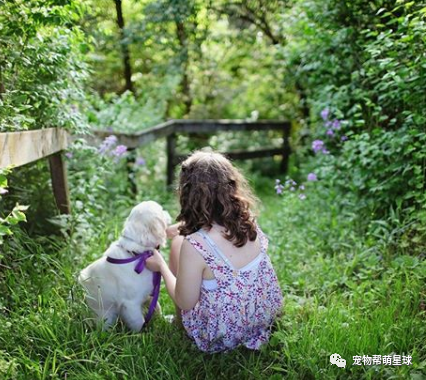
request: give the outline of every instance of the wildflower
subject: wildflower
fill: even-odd
[[[320,151],[324,149],[324,142],[321,140],[314,140],[312,143],[312,148],[314,152],[314,153],[318,153]]]
[[[295,187],[291,186],[293,187],[290,187],[290,191],[294,192],[296,190]]]
[[[336,120],[333,121],[332,126],[333,129],[338,130],[341,128],[341,121],[336,119]]]
[[[140,157],[138,157],[135,161],[135,165],[139,166],[143,166],[146,165],[146,162],[144,158]]]
[[[328,119],[329,113],[329,109],[327,108],[323,109],[321,112],[321,116],[324,121],[326,121]]]
[[[328,129],[326,133],[328,136],[333,136],[334,135],[334,131],[332,129]]]
[[[100,146],[98,150],[99,153],[103,155],[104,154],[108,152],[117,142],[118,140],[116,136],[112,135],[111,135],[107,137],[106,137]]]
[[[322,153],[326,155],[330,153],[326,148],[323,148],[321,151]]]
[[[305,190],[305,186],[304,185],[300,185],[299,188],[299,190]]]
[[[118,157],[122,157],[127,151],[127,147],[124,145],[118,145],[112,153],[114,156]]]
[[[277,194],[282,194],[284,189],[284,186],[281,184],[279,179],[276,179],[275,184],[276,195]]]
[[[343,141],[343,142],[348,140],[348,137],[345,135],[341,137],[341,141]]]
[[[0,187],[0,195],[4,195],[8,193],[8,190],[2,187]]]
[[[299,199],[304,200],[306,199],[306,195],[302,193],[300,194],[299,195]]]
[[[317,175],[314,173],[309,173],[307,177],[307,180],[311,182],[317,181]]]
[[[67,152],[66,151],[65,156],[69,159],[73,158],[73,153],[71,152]]]
[[[277,194],[279,195],[283,193],[284,187],[284,186],[280,184],[281,185],[279,185],[275,187],[276,191]]]

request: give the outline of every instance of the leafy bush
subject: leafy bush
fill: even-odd
[[[29,207],[16,204],[13,208],[11,212],[3,218],[0,218],[0,246],[3,244],[5,236],[9,236],[13,234],[12,227],[16,225],[20,222],[26,221],[26,217],[23,212]],[[7,177],[6,179],[7,170],[0,170],[0,201],[2,200],[2,196],[8,193],[7,186]],[[2,256],[0,252],[0,261]]]
[[[61,127],[80,132],[86,130],[87,126],[85,119],[79,111],[79,105],[83,103],[84,95],[82,84],[88,75],[83,53],[88,49],[83,33],[73,25],[83,9],[75,0],[23,1],[0,1],[0,132],[53,127]]]
[[[380,220],[394,227],[404,219],[413,224],[401,233],[425,236],[421,225],[425,218],[426,162],[425,144],[426,98],[419,89],[426,87],[426,46],[425,42],[426,28],[424,3],[402,0],[397,1],[377,0],[369,2],[367,9],[364,1],[311,0],[299,1],[285,16],[289,44],[282,49],[287,62],[288,72],[292,74],[293,86],[301,90],[310,107],[315,139],[323,142],[326,152],[322,153],[317,144],[317,156],[309,167],[310,171],[315,171],[332,187],[336,185],[343,199],[348,192],[357,195],[358,200],[354,207],[360,218],[368,224],[370,220]],[[341,124],[333,131],[335,119]],[[324,120],[319,117],[321,112],[326,112]]]

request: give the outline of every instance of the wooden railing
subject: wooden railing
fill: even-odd
[[[57,206],[61,213],[65,213],[69,214],[71,212],[65,164],[62,157],[61,152],[66,149],[70,140],[70,135],[65,130],[57,128],[44,129],[20,132],[0,133],[0,168],[15,167],[19,167],[43,158],[48,158],[49,162],[51,175],[53,192]]]
[[[269,147],[252,151],[222,152],[232,159],[247,159],[282,155],[281,170],[286,173],[290,151],[289,139],[290,131],[290,123],[283,121],[263,121],[251,122],[236,120],[171,120],[135,134],[117,133],[105,131],[95,131],[94,135],[98,138],[104,138],[112,134],[116,136],[120,144],[126,145],[130,150],[135,149],[159,138],[167,138],[167,184],[172,184],[176,166],[189,155],[176,152],[176,141],[178,134],[186,134],[190,136],[216,133],[220,131],[263,131],[276,130],[282,132],[283,142],[281,147]],[[65,164],[61,152],[66,149],[71,139],[69,133],[62,129],[56,128],[43,129],[29,131],[0,133],[0,168],[15,167],[22,166],[43,158],[48,158],[51,175],[53,192],[57,206],[61,213],[70,213],[71,211]]]
[[[125,145],[130,149],[135,149],[164,136],[167,140],[167,184],[169,185],[173,183],[175,165],[176,166],[189,155],[176,152],[176,140],[178,134],[186,134],[190,136],[205,134],[213,134],[219,131],[265,131],[274,130],[282,132],[283,142],[281,147],[267,147],[259,150],[247,151],[221,152],[232,159],[248,159],[281,155],[281,170],[285,173],[288,167],[288,160],[290,153],[289,139],[291,126],[290,122],[284,121],[266,120],[251,122],[240,120],[171,120],[154,127],[134,134],[122,133],[117,133],[105,131],[96,131],[95,135],[101,139],[113,134],[118,138],[119,143]]]

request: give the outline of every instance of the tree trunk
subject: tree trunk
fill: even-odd
[[[179,42],[182,54],[182,66],[183,74],[181,82],[181,86],[183,95],[183,102],[185,106],[185,115],[189,114],[191,110],[193,100],[190,91],[190,84],[188,72],[188,49],[187,36],[185,28],[183,22],[176,21],[176,27],[177,35]]]
[[[123,16],[122,7],[122,0],[114,0],[115,2],[117,17],[117,24],[119,28],[120,38],[120,42],[122,54],[124,70],[125,86],[124,90],[130,91],[134,93],[134,89],[133,84],[131,79],[132,75],[132,69],[130,61],[130,52],[128,47],[124,40],[124,32],[125,24]]]

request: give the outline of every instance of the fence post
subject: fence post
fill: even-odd
[[[61,214],[71,214],[71,209],[69,195],[69,191],[68,187],[66,169],[65,164],[60,151],[50,156],[49,157],[49,163],[51,175],[52,185],[54,195],[57,206]]]
[[[130,189],[133,195],[136,196],[137,194],[137,188],[135,174],[136,151],[136,150],[132,148],[128,148],[128,154],[126,160],[126,167],[127,173]]]
[[[172,185],[172,184],[174,180],[175,158],[176,144],[176,135],[177,134],[173,133],[167,136],[167,184],[168,186]]]
[[[283,137],[282,156],[281,167],[280,169],[282,173],[286,174],[288,170],[289,158],[291,151],[290,145],[289,142],[291,126],[292,125],[288,122],[284,122],[283,125]]]

